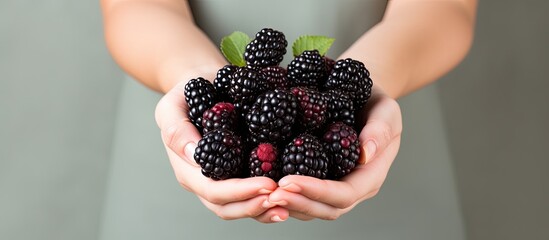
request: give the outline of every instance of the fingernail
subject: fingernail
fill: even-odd
[[[283,189],[291,192],[297,193],[301,191],[301,188],[295,184],[294,183],[290,183],[284,186],[281,186]]]
[[[184,148],[184,152],[186,157],[189,161],[194,162],[194,154],[197,144],[193,142],[190,142],[186,144]]]
[[[370,161],[375,154],[376,149],[377,147],[374,141],[368,141],[366,144],[366,162]]]
[[[260,194],[269,194],[273,192],[272,190],[265,189],[261,189],[257,192]]]
[[[281,222],[285,221],[278,216],[278,215],[274,215],[276,216],[271,217],[271,221],[276,222]]]

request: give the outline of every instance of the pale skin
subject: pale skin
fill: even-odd
[[[400,145],[402,122],[400,108],[395,99],[412,92],[436,80],[456,66],[465,56],[472,43],[476,13],[477,0],[390,0],[383,21],[364,34],[337,59],[352,58],[364,62],[374,81],[373,96],[362,113],[365,124],[359,136],[362,148],[361,165],[340,181],[322,180],[301,176],[286,176],[277,183],[268,178],[262,177],[214,181],[203,176],[193,158],[194,148],[201,137],[189,120],[183,92],[184,85],[189,79],[200,77],[213,80],[218,69],[228,64],[218,49],[194,23],[187,2],[182,0],[101,0],[107,44],[115,60],[126,72],[151,89],[165,94],[158,104],[155,115],[168,156],[178,181],[182,187],[196,194],[205,206],[223,219],[253,218],[262,223],[280,222],[292,217],[303,220],[320,219],[335,220],[360,203],[375,196],[381,188]]]

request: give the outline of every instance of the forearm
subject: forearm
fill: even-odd
[[[397,0],[390,1],[384,19],[376,26],[364,35],[339,58],[349,57],[363,61],[371,73],[374,84],[382,88],[390,97],[397,98],[417,89],[437,79],[455,67],[465,56],[472,42],[475,10],[476,6],[475,1],[454,1],[450,0],[422,1]]]
[[[115,61],[129,74],[155,91],[166,92],[174,86],[177,82],[200,76],[212,80],[217,70],[224,65],[225,61],[218,49],[194,23],[186,1],[168,0],[161,1],[131,0],[120,1],[112,0],[102,0],[102,7],[104,15],[105,35],[108,47]]]

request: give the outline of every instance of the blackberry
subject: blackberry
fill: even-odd
[[[348,174],[355,167],[360,156],[360,147],[357,132],[351,127],[341,122],[330,124],[322,139],[324,145],[324,149],[330,159],[329,170],[329,177],[333,179],[338,179]]]
[[[201,166],[203,175],[216,180],[221,180],[231,178],[238,177],[240,173],[242,161],[242,147],[240,138],[230,131],[221,129],[217,129],[206,133],[198,143],[194,154],[194,158],[197,164]]]
[[[305,51],[299,55],[295,57],[293,61],[288,65],[288,80],[295,86],[304,86],[312,88],[317,88],[322,85],[325,80],[327,76],[326,71],[326,65],[324,60],[317,50],[310,51]]]
[[[251,177],[258,176],[263,176],[268,177],[276,181],[280,179],[281,172],[278,160],[278,153],[276,148],[272,144],[268,143],[262,143],[252,150],[250,154],[250,160],[249,164],[250,174]]]
[[[200,130],[202,130],[202,117],[204,112],[208,109],[213,106],[216,100],[215,97],[215,91],[214,87],[211,82],[200,77],[195,79],[191,79],[185,86],[184,92],[186,101],[189,107],[189,117],[194,125]]]
[[[328,170],[328,158],[323,149],[322,145],[317,138],[309,134],[301,134],[285,147],[282,158],[282,171],[283,175],[303,175],[315,177],[321,179],[327,178]]]
[[[350,96],[346,92],[339,90],[329,90],[325,93],[328,103],[327,110],[326,123],[342,122],[350,126],[355,126],[355,110],[353,102]]]
[[[288,89],[287,71],[285,68],[277,66],[271,66],[269,67],[263,68],[261,71],[265,76],[270,90],[281,89]]]
[[[366,103],[370,96],[373,83],[370,77],[369,71],[367,70],[362,62],[348,58],[346,59],[338,60],[335,65],[325,85],[325,89],[337,89],[349,92],[355,104],[355,108],[359,109]]]
[[[295,87],[291,89],[292,94],[296,97],[299,104],[300,109],[299,116],[300,124],[304,126],[308,130],[319,128],[325,121],[326,117],[326,112],[328,104],[327,100],[324,94],[315,90],[302,87]]]
[[[273,91],[268,91],[258,97],[245,118],[249,131],[252,136],[254,142],[270,142],[275,143],[283,140],[290,136],[293,133],[291,131],[297,116],[298,104],[296,98],[286,90],[278,89]]]
[[[287,41],[283,33],[269,28],[264,28],[256,34],[255,38],[247,45],[244,53],[244,57],[248,65],[252,65],[261,67],[274,66],[279,64],[283,59],[283,57],[286,53]]]
[[[249,109],[257,96],[265,91],[267,87],[266,82],[265,76],[260,72],[252,68],[244,67],[246,68],[240,68],[235,72],[231,81],[231,86],[229,92],[229,94],[233,101],[235,108],[239,111],[241,116],[245,116],[246,113]]]
[[[219,100],[223,101],[227,101],[230,99],[228,94],[229,92],[232,76],[236,71],[239,67],[232,65],[227,65],[220,69],[219,69],[214,80],[214,86]]]
[[[216,104],[211,108],[205,111],[203,115],[202,121],[203,133],[205,134],[210,131],[217,129],[234,130],[236,122],[236,115],[233,104],[224,102],[221,102]]]

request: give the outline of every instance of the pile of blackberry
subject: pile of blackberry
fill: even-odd
[[[360,154],[360,146],[357,133],[361,126],[356,126],[355,115],[366,103],[371,95],[372,81],[369,73],[362,62],[348,58],[335,61],[321,54],[315,49],[309,49],[295,56],[287,67],[280,66],[289,44],[282,32],[269,28],[263,28],[248,45],[242,57],[247,62],[245,66],[226,65],[219,70],[213,82],[202,78],[191,79],[185,87],[185,95],[189,110],[188,114],[190,119],[203,136],[199,142],[193,158],[201,166],[203,175],[216,180],[260,176],[269,177],[276,181],[286,175],[294,174],[336,180],[350,173],[357,164]]]

